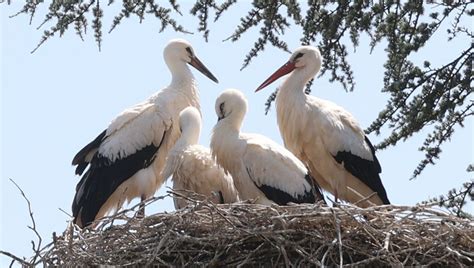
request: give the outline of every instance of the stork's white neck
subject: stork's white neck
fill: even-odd
[[[214,127],[212,132],[210,144],[211,150],[213,157],[220,166],[223,167],[226,172],[232,172],[233,168],[237,167],[236,162],[240,161],[236,155],[239,155],[239,131],[232,128],[227,124],[221,120]]]
[[[189,123],[194,125],[190,125],[187,129],[183,129],[183,131],[181,134],[181,138],[186,146],[198,144],[198,142],[200,134],[200,127],[199,125],[195,125],[193,122]]]
[[[195,106],[198,110],[200,109],[199,98],[199,93],[197,88],[195,79],[188,65],[183,61],[176,61],[178,62],[167,63],[172,76],[171,84],[166,88],[174,92],[173,94],[177,94],[182,96],[187,100],[187,104],[183,107],[179,107],[182,109],[189,105]]]
[[[221,135],[219,136],[225,137],[226,140],[231,138],[228,137],[232,137],[234,138],[238,137],[240,133],[240,128],[237,128],[233,125],[228,122],[223,121],[225,120],[220,120],[215,126],[213,130],[213,132],[221,133]]]
[[[244,110],[234,109],[224,118],[219,121],[218,125],[222,126],[222,128],[228,129],[228,131],[239,133],[242,125],[243,120],[245,116],[246,111]]]
[[[179,151],[189,146],[198,144],[199,137],[199,133],[194,133],[191,131],[183,131],[181,134],[180,138],[179,138],[174,147],[175,148]]]
[[[316,72],[310,68],[304,67],[302,68],[298,68],[293,71],[283,83],[280,89],[280,90],[284,90],[286,91],[290,90],[297,91],[303,93],[307,83],[316,75]]]
[[[276,100],[277,106],[284,104],[292,106],[297,104],[293,102],[304,101],[306,97],[304,90],[306,85],[311,78],[307,73],[302,70],[295,69],[287,78],[280,87],[277,96]]]
[[[183,61],[177,61],[167,65],[168,66],[172,76],[172,80],[171,85],[175,86],[177,88],[181,88],[183,84],[184,85],[188,85],[192,83],[194,83],[194,77],[188,65],[188,64]]]
[[[211,140],[211,146],[214,156],[223,156],[227,154],[226,152],[234,151],[236,143],[239,139],[240,134],[240,130],[232,126],[226,122],[222,122],[225,120],[220,120],[214,127],[212,131]],[[224,157],[225,158],[220,160],[224,160],[227,162],[231,162],[235,159]]]

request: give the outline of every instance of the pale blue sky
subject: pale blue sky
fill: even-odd
[[[249,101],[249,110],[242,131],[261,133],[281,143],[274,108],[268,115],[264,116],[264,104],[268,96],[282,80],[256,94],[254,89],[289,58],[289,54],[269,47],[243,71],[239,71],[244,57],[258,36],[258,30],[252,30],[236,43],[221,41],[231,35],[239,19],[248,8],[249,3],[240,3],[229,10],[217,24],[211,24],[209,43],[205,42],[200,33],[192,35],[177,34],[170,29],[158,34],[159,22],[150,16],[140,26],[136,18],[126,19],[110,34],[106,34],[119,5],[112,11],[105,9],[102,51],[98,52],[91,29],[83,42],[71,30],[62,38],[52,38],[34,54],[30,54],[43,33],[35,29],[42,19],[41,11],[30,27],[26,15],[11,19],[7,17],[21,8],[18,3],[11,6],[2,5],[1,12],[1,164],[0,248],[22,256],[32,255],[30,240],[35,236],[27,227],[30,223],[26,204],[18,191],[8,179],[12,178],[21,186],[31,202],[38,229],[46,242],[50,242],[52,232],[62,233],[69,219],[59,208],[69,212],[78,177],[74,176],[74,169],[70,164],[74,154],[104,129],[112,119],[124,109],[141,101],[169,84],[170,76],[162,57],[162,50],[169,39],[180,37],[189,40],[202,61],[220,79],[218,85],[193,69],[200,88],[203,124],[200,142],[208,147],[211,129],[216,121],[214,102],[219,93],[226,88],[237,88],[245,93]],[[429,166],[415,182],[408,179],[424,153],[416,151],[428,129],[404,143],[377,153],[383,169],[382,180],[392,203],[410,205],[445,192],[453,187],[457,188],[470,177],[464,170],[473,160],[473,125],[470,119],[464,129],[457,129],[453,140],[446,145],[436,166]],[[381,92],[385,53],[380,45],[370,56],[367,38],[363,38],[357,53],[349,55],[357,84],[354,92],[346,93],[340,84],[328,82],[328,75],[316,80],[313,86],[313,95],[333,101],[350,111],[365,129],[384,106],[388,97]],[[457,43],[447,43],[445,33],[440,32],[429,46],[422,49],[413,59],[419,62],[428,59],[436,66],[450,59],[471,41],[467,39]],[[188,29],[195,31],[197,19],[187,14],[190,6],[182,4],[184,16],[177,19]],[[285,33],[291,50],[298,47],[301,32],[295,28]],[[173,211],[171,199],[153,205],[152,211]],[[369,135],[374,144],[381,141],[381,136]],[[6,257],[0,256],[2,267],[10,263]],[[163,194],[164,188],[156,194]]]

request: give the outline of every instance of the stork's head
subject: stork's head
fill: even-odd
[[[322,58],[319,49],[315,47],[311,46],[302,46],[295,50],[288,61],[281,67],[276,71],[257,88],[256,92],[264,88],[269,85],[274,81],[283,76],[293,71],[297,71],[302,73],[304,78],[308,80],[314,77],[319,71],[321,67],[322,62]]]
[[[180,63],[185,63],[189,64],[198,70],[205,75],[210,79],[217,83],[219,83],[217,79],[207,68],[199,59],[195,54],[193,49],[190,43],[183,39],[172,39],[165,48],[163,53],[165,61],[172,72],[175,70],[179,70]]]
[[[199,111],[195,107],[189,106],[181,111],[179,115],[179,125],[182,137],[184,137],[188,144],[197,144],[198,142],[201,129],[201,115]]]
[[[234,89],[228,89],[223,91],[220,95],[216,100],[215,107],[216,113],[218,117],[218,121],[224,121],[229,123],[238,129],[240,129],[243,119],[247,111],[247,99],[241,91]]]

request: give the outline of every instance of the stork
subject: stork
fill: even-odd
[[[283,147],[262,135],[241,133],[240,129],[247,110],[247,101],[245,97],[240,91],[233,89],[227,89],[217,98],[215,106],[218,121],[213,130],[211,141],[211,151],[217,163],[232,175],[235,185],[241,199],[255,199],[257,203],[268,205],[273,204],[284,205],[290,202],[297,203],[313,203],[323,198],[319,190],[315,185],[304,164],[291,153]]]
[[[203,146],[197,144],[201,128],[201,119],[199,111],[195,108],[191,106],[180,112],[179,119],[179,126],[182,134],[168,154],[167,162],[163,172],[163,177],[168,179],[172,174],[173,186],[173,190],[185,190],[197,193],[206,197],[212,202],[216,204],[223,203],[231,203],[239,201],[238,195],[233,183],[232,177],[224,172],[222,168],[217,165],[212,157],[209,149]],[[187,206],[187,201],[181,198],[175,197],[174,203],[176,210]]]
[[[108,127],[92,141],[77,153],[72,162],[76,167],[76,175],[83,175],[76,187],[76,192],[72,206],[74,221],[81,228],[89,225],[95,220],[102,217],[112,210],[120,208],[125,201],[129,202],[136,197],[140,197],[142,201],[152,196],[162,184],[164,179],[161,175],[169,149],[173,146],[179,136],[179,127],[173,123],[178,121],[179,111],[188,106],[193,106],[199,109],[199,98],[195,80],[187,64],[194,67],[216,83],[219,82],[215,77],[196,56],[189,42],[181,39],[170,40],[165,48],[163,55],[172,76],[171,84],[145,101],[125,110],[112,121]],[[143,206],[140,210],[142,217],[144,213]]]
[[[352,115],[341,107],[329,101],[304,94],[305,85],[319,72],[322,61],[320,52],[317,48],[310,46],[302,46],[293,53],[288,61],[257,88],[256,92],[264,88],[283,75],[291,73],[280,87],[276,99],[276,108],[278,125],[286,147],[305,163],[320,186],[334,195],[336,200],[341,199],[365,207],[390,203],[379,175],[381,168],[380,164],[376,157],[374,148],[356,120]]]

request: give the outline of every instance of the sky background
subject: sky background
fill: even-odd
[[[208,44],[196,30],[198,19],[188,14],[190,4],[181,4],[182,17],[177,17],[178,22],[196,33],[189,35],[176,33],[170,29],[158,34],[160,23],[153,17],[149,17],[140,25],[137,18],[125,19],[111,34],[107,33],[113,18],[121,7],[117,4],[104,10],[102,51],[99,52],[90,28],[84,42],[71,30],[61,38],[53,37],[34,53],[30,54],[40,40],[43,30],[35,30],[43,19],[46,6],[36,16],[32,25],[28,25],[29,17],[23,15],[10,19],[21,7],[18,1],[10,6],[3,4],[0,10],[1,52],[1,150],[0,249],[28,257],[32,255],[30,240],[35,239],[34,233],[26,227],[31,224],[26,203],[9,178],[19,184],[31,202],[38,230],[45,243],[50,243],[53,232],[62,233],[70,219],[60,208],[69,213],[79,176],[75,176],[71,161],[76,152],[93,139],[124,109],[142,101],[169,84],[170,74],[161,55],[164,47],[171,38],[184,38],[191,42],[197,55],[221,82],[216,84],[192,68],[200,90],[203,124],[200,143],[209,147],[210,132],[217,119],[214,110],[215,99],[223,89],[236,88],[244,92],[249,100],[249,109],[241,131],[263,134],[281,144],[274,106],[266,117],[264,113],[266,97],[284,80],[278,81],[259,93],[254,93],[255,88],[288,59],[289,54],[270,46],[244,70],[240,71],[244,57],[258,37],[258,29],[251,30],[235,43],[221,41],[231,35],[239,22],[239,18],[249,10],[249,2],[240,2],[234,6],[215,24],[210,24],[210,35]],[[473,161],[473,124],[470,118],[463,128],[457,128],[452,141],[446,144],[436,166],[430,166],[414,181],[409,180],[414,169],[423,156],[417,149],[430,129],[423,129],[419,134],[405,142],[376,153],[383,168],[381,176],[391,202],[395,204],[411,205],[446,192],[452,188],[458,188],[471,177],[464,169]],[[311,94],[337,103],[353,114],[363,128],[369,126],[386,103],[388,96],[382,92],[385,55],[382,43],[369,55],[368,38],[363,37],[356,53],[350,54],[349,59],[354,71],[356,83],[355,92],[346,92],[339,83],[330,83],[327,75],[315,80]],[[448,43],[445,31],[439,31],[435,39],[410,58],[419,63],[428,58],[435,67],[451,59],[469,44],[469,39]],[[166,199],[153,205],[146,214],[174,210],[172,200]],[[299,46],[300,30],[295,27],[285,33],[291,51]],[[386,129],[380,136],[370,135],[373,144],[378,143],[390,133]],[[0,254],[0,266],[4,267],[10,263],[9,259]],[[155,195],[161,195],[167,190],[163,188]],[[467,210],[474,213],[472,204]]]

